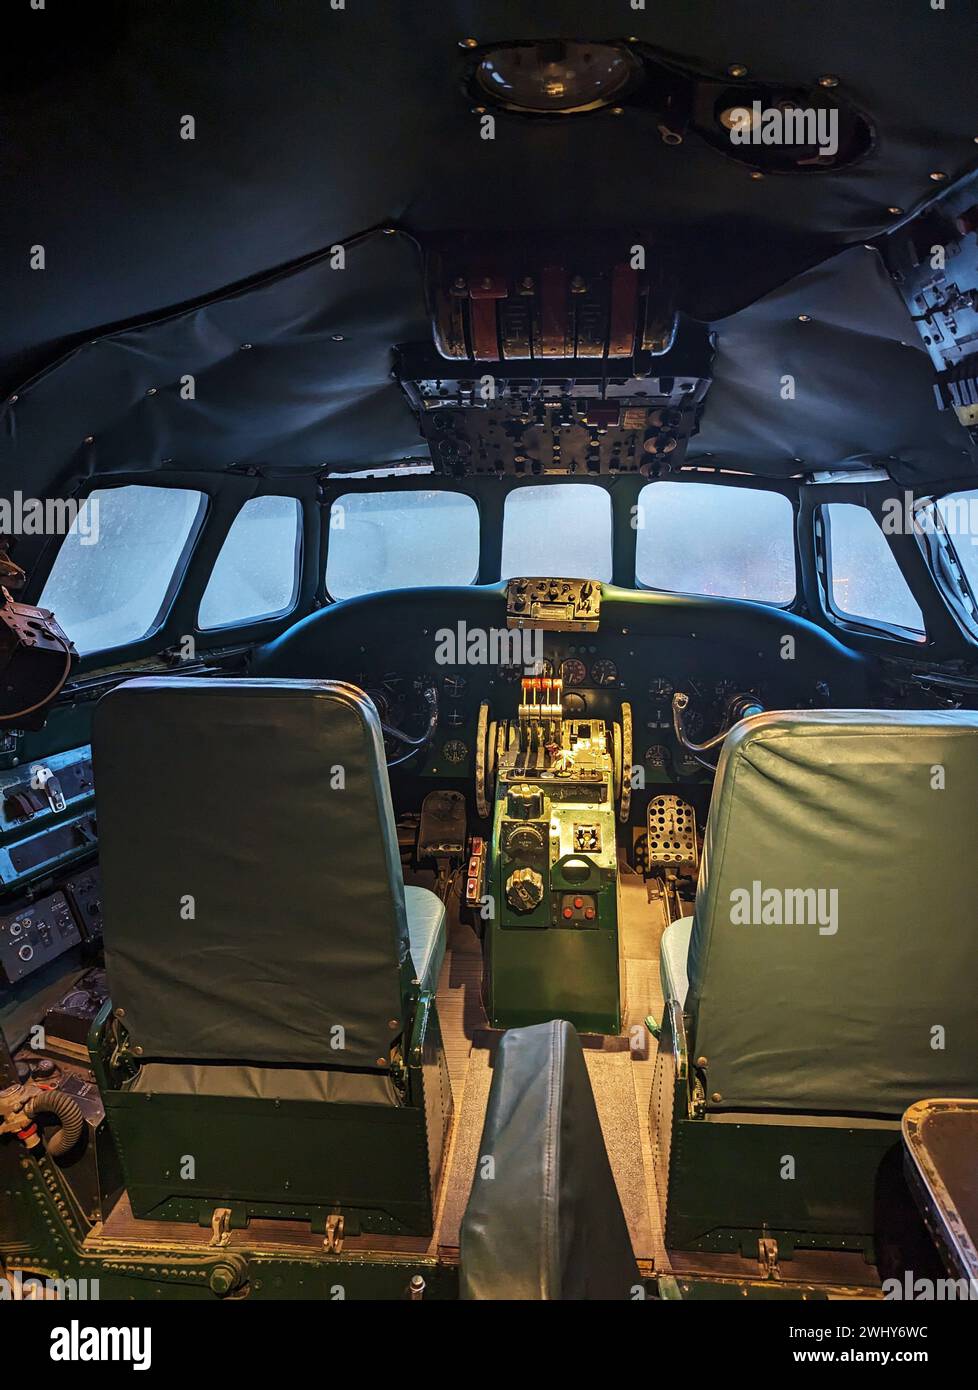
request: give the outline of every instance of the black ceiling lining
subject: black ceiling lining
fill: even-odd
[[[7,401],[0,412],[0,476],[19,479],[21,486],[70,492],[87,476],[161,467],[212,472],[240,469],[319,471],[427,454],[415,420],[391,375],[391,344],[429,336],[418,250],[409,237],[378,232],[347,247],[345,269],[334,269],[330,253],[270,281],[185,312],[84,344]]]
[[[410,238],[378,232],[349,246],[345,270],[332,269],[329,253],[264,283],[164,319],[85,344],[22,390],[0,411],[0,478],[35,492],[71,493],[86,477],[162,467],[210,473],[253,468],[271,474],[352,470],[429,455],[405,397],[391,375],[392,344],[430,341],[418,250]],[[686,460],[778,478],[840,467],[887,467],[896,480],[910,484],[972,474],[976,465],[966,432],[934,402],[931,364],[876,250],[855,246],[715,325],[719,347],[699,433],[691,442]],[[181,381],[193,376],[194,399],[183,399]],[[785,376],[793,378],[794,398],[783,398]]]
[[[715,324],[718,346],[713,385],[707,398],[700,432],[690,443],[687,462],[707,461],[772,476],[850,466],[885,467],[898,482],[908,484],[978,472],[978,456],[952,413],[937,410],[932,387],[933,370],[909,316],[876,251],[862,245],[843,252],[734,315]],[[785,376],[793,378],[793,399],[781,396]]]
[[[823,0],[817,5],[776,6],[752,0],[659,0],[645,11],[564,0],[488,0],[423,7],[382,0],[348,0],[343,11],[319,0],[251,0],[243,7],[212,0],[48,0],[45,12],[20,7],[5,16],[0,113],[3,128],[0,373],[8,389],[56,357],[77,335],[161,312],[305,255],[364,226],[396,221],[420,235],[456,226],[610,228],[626,221],[648,227],[683,250],[683,309],[705,320],[731,313],[843,244],[871,237],[887,224],[889,205],[909,208],[928,195],[931,170],[957,176],[975,161],[975,115],[961,95],[972,90],[976,41],[969,6],[906,6],[895,16],[892,0]],[[612,37],[615,25],[678,62],[717,75],[739,61],[757,78],[807,86],[826,72],[839,75],[839,93],[869,114],[878,132],[878,145],[860,164],[837,174],[750,179],[749,172],[691,134],[680,147],[663,144],[648,112],[540,123],[499,116],[495,141],[482,141],[465,89],[461,38]],[[31,272],[26,249],[37,242],[46,246],[47,270]],[[196,119],[196,140],[180,141],[179,121],[188,112]]]

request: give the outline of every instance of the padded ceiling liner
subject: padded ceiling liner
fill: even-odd
[[[888,206],[912,207],[933,191],[928,172],[943,169],[954,179],[976,163],[973,92],[976,45],[973,4],[952,0],[939,12],[925,0],[895,6],[892,0],[650,0],[638,11],[625,0],[440,0],[436,5],[389,0],[274,0],[47,0],[44,11],[6,5],[0,61],[0,220],[0,374],[8,390],[57,357],[71,339],[187,303],[390,220],[417,234],[459,228],[642,226],[677,239],[683,260],[683,308],[697,318],[715,318],[741,307],[843,244],[864,240],[889,225]],[[826,72],[840,77],[839,93],[867,112],[878,129],[878,145],[863,162],[840,174],[785,175],[752,182],[747,169],[691,135],[678,147],[662,143],[653,116],[639,111],[536,122],[500,116],[494,141],[483,140],[463,87],[463,38],[610,37],[628,34],[699,70],[722,74],[731,63],[745,63],[753,76],[807,86]],[[47,250],[47,270],[29,270],[28,247],[41,243]],[[196,139],[180,139],[181,116],[195,116]]]
[[[0,477],[35,491],[71,492],[85,477],[159,466],[210,472],[254,467],[265,473],[351,469],[429,454],[401,389],[391,378],[391,344],[429,338],[417,249],[408,237],[377,232],[348,247],[345,271],[332,270],[328,256],[215,303],[82,345],[6,404],[0,418]],[[970,474],[969,438],[950,413],[937,412],[931,388],[932,370],[909,318],[875,251],[856,246],[714,326],[720,346],[700,432],[691,445],[688,458],[775,477],[844,464],[867,467],[883,463],[901,483]],[[184,399],[180,380],[193,377],[194,400]],[[784,377],[794,378],[794,400],[781,396]]]
[[[924,353],[898,345],[914,338],[883,275],[867,265],[865,284],[836,252],[885,230],[891,204],[911,209],[935,191],[927,173],[940,168],[956,179],[975,164],[978,127],[970,102],[977,43],[968,5],[894,7],[891,0],[834,0],[779,6],[748,0],[657,0],[642,12],[593,0],[469,0],[423,7],[386,0],[251,0],[244,6],[205,0],[50,0],[42,12],[23,4],[5,16],[0,63],[0,178],[0,380],[19,400],[6,409],[0,443],[3,485],[65,488],[90,473],[173,464],[211,469],[344,467],[423,454],[413,419],[388,376],[391,345],[426,335],[417,254],[407,238],[375,237],[354,246],[344,275],[306,258],[367,228],[394,223],[417,238],[454,229],[640,228],[677,248],[680,304],[693,317],[723,321],[717,379],[695,447],[744,468],[775,474],[847,459],[899,455],[909,475],[962,473],[966,435],[931,405]],[[758,77],[805,85],[827,72],[840,76],[840,93],[871,115],[878,144],[860,164],[837,174],[771,176],[759,181],[691,133],[680,146],[665,146],[647,112],[536,122],[500,115],[494,141],[482,141],[462,85],[462,38],[609,37],[629,33],[677,60],[716,74],[738,61]],[[795,370],[797,400],[783,403],[769,380]],[[195,374],[197,401],[180,401],[177,380]],[[180,140],[181,117],[194,115],[196,139]],[[33,245],[45,247],[46,269],[28,268]],[[799,291],[813,324],[793,323]],[[278,266],[301,265],[270,283],[255,283]],[[815,265],[814,280],[777,288]]]
[[[861,246],[850,248],[715,326],[719,338],[714,381],[707,399],[700,433],[692,441],[686,457],[771,476],[837,467],[884,466],[901,484],[972,473],[978,470],[978,455],[952,411],[938,411],[932,389],[933,371],[916,329],[876,250]]]
[[[84,344],[5,405],[0,443],[1,476],[24,478],[37,468],[39,482],[70,491],[77,480],[98,473],[164,466],[209,471],[254,467],[270,472],[351,467],[410,456],[430,457],[404,396],[391,377],[391,345],[407,340],[430,340],[418,250],[408,237],[378,232],[347,247],[345,270],[332,270],[328,254],[251,290],[234,294],[203,307]],[[194,399],[185,399],[181,378],[192,376]]]

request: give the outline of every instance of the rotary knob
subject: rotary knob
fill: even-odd
[[[535,869],[524,867],[514,871],[509,877],[506,884],[506,902],[517,913],[529,913],[539,906],[542,900],[544,888],[542,877]]]
[[[541,789],[527,784],[521,784],[510,789],[507,799],[507,810],[509,815],[516,819],[529,820],[539,819],[543,813],[543,794]]]

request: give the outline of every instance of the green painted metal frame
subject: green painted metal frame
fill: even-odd
[[[245,1226],[252,1217],[309,1221],[313,1230],[324,1230],[328,1216],[342,1213],[348,1234],[431,1235],[439,1180],[452,1108],[451,1089],[433,995],[422,993],[417,1000],[405,1073],[404,1104],[396,1106],[141,1093],[125,1089],[126,1065],[117,1055],[108,1002],[95,1021],[89,1041],[90,1056],[119,1153],[131,1207],[136,1217],[209,1225],[215,1207],[229,1207],[231,1227]]]
[[[527,1026],[562,1017],[582,1032],[617,1036],[621,1027],[623,974],[618,873],[614,857],[609,865],[588,855],[567,854],[552,864],[544,863],[540,871],[549,878],[550,890],[535,910],[519,916],[505,902],[505,884],[508,862],[502,850],[502,822],[507,818],[505,785],[496,786],[488,885],[494,910],[485,935],[486,1008],[491,1026],[502,1029]],[[593,894],[598,907],[595,927],[565,927],[551,917],[558,894],[575,892]],[[565,862],[583,858],[591,864],[588,879],[566,877]],[[614,811],[612,802],[611,823],[614,828]]]
[[[659,1172],[669,1171],[663,1215],[666,1247],[679,1250],[738,1253],[756,1259],[760,1238],[774,1238],[781,1257],[789,1259],[794,1248],[862,1251],[867,1261],[874,1261],[881,1170],[900,1146],[899,1122],[866,1125],[844,1117],[820,1117],[816,1124],[800,1116],[720,1116],[705,1114],[689,1056],[683,1012],[677,1001],[667,1001],[652,1091],[650,1126]]]
[[[193,1242],[126,1239],[108,1241],[86,1220],[57,1164],[44,1155],[34,1156],[12,1140],[0,1144],[0,1267],[7,1273],[74,1282],[66,1296],[81,1298],[220,1301],[224,1299],[295,1300],[361,1300],[455,1299],[458,1288],[457,1269],[427,1254],[334,1252],[321,1249],[250,1244],[245,1232],[232,1247],[209,1246],[209,1231]]]
[[[487,931],[487,1012],[492,1026],[503,1029],[541,1023],[557,1017],[569,1020],[580,1032],[617,1035],[621,1025],[621,947],[618,924],[617,883],[613,875],[595,872],[593,882],[569,882],[555,865],[552,880],[553,893],[580,891],[596,895],[600,925],[592,929],[568,929],[552,925],[541,910],[527,916],[527,925],[513,925],[502,919],[506,911],[500,883],[493,887],[496,914]]]

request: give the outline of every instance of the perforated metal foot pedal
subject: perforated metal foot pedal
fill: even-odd
[[[464,856],[466,835],[466,810],[464,794],[451,790],[436,790],[427,794],[422,804],[417,853],[419,859],[440,858],[459,859]]]
[[[691,805],[677,795],[658,795],[650,801],[647,810],[647,873],[654,874],[657,869],[665,869],[674,874],[696,874],[699,858],[695,811]]]

